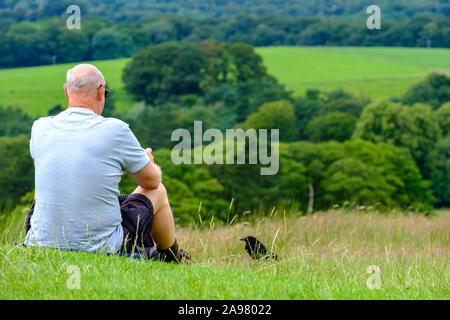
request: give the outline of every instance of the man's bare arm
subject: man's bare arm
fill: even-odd
[[[161,169],[158,165],[154,163],[153,155],[151,154],[152,150],[147,148],[145,151],[150,160],[144,168],[139,171],[135,173],[128,173],[133,180],[140,186],[145,189],[155,189],[161,184],[162,174]]]

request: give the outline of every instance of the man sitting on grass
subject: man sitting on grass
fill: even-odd
[[[125,252],[129,253],[138,252],[149,257],[154,256],[153,241],[156,241],[158,257],[165,261],[180,261],[181,257],[175,236],[175,224],[165,188],[161,182],[161,169],[155,163],[150,149],[143,150],[128,125],[120,120],[101,116],[108,93],[102,73],[94,65],[80,64],[67,72],[67,79],[64,88],[68,102],[68,109],[55,116],[40,118],[34,122],[31,132],[30,152],[35,164],[35,199],[26,221],[26,245],[49,247],[90,252]],[[125,170],[139,186],[120,206],[118,198],[119,193],[118,185]]]

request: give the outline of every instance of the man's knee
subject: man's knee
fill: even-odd
[[[164,185],[162,183],[155,189],[145,189],[141,187],[138,187],[135,192],[138,193],[145,195],[151,202],[154,208],[154,213],[155,213],[160,210],[160,208],[166,205],[168,205],[168,200],[167,191]]]
[[[165,187],[161,182],[157,189],[158,195],[160,200],[162,204],[168,203],[168,198],[167,191]]]

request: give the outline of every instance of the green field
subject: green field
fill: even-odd
[[[274,76],[289,89],[294,91],[296,95],[301,95],[309,88],[315,88],[328,91],[338,88],[342,88],[359,95],[363,95],[372,99],[387,98],[395,96],[400,97],[410,85],[421,80],[424,76],[432,71],[450,72],[450,49],[394,48],[328,47],[268,47],[256,49],[258,53],[262,56],[270,74]],[[32,115],[45,115],[47,110],[57,104],[66,104],[62,87],[65,81],[65,71],[76,63],[47,66],[0,70],[0,105],[18,105]],[[117,108],[122,110],[130,108],[133,104],[133,98],[126,93],[121,82],[122,70],[128,59],[97,61],[93,63],[102,70],[109,85],[115,94]]]
[[[85,253],[66,252],[41,248],[27,248],[12,246],[12,242],[23,239],[23,224],[27,208],[19,208],[0,219],[0,299],[358,299],[450,299],[449,266],[449,241],[450,215],[444,213],[433,216],[395,214],[389,215],[369,213],[337,211],[319,212],[311,216],[299,216],[293,213],[286,217],[279,209],[255,222],[240,221],[229,226],[215,226],[208,223],[205,228],[187,227],[178,230],[177,236],[182,247],[192,254],[194,264],[189,266],[168,264]],[[254,234],[281,257],[276,261],[252,261],[244,250],[244,243],[238,237]],[[79,290],[72,281],[75,268],[79,271]],[[371,267],[380,269],[378,274],[370,273]]]
[[[46,115],[47,110],[58,104],[66,107],[66,100],[63,87],[67,70],[79,63],[71,63],[52,66],[45,66],[10,69],[4,69],[0,70],[0,105],[9,106],[18,106],[22,108],[32,115]],[[117,108],[127,108],[133,104],[132,99],[125,91],[121,80],[122,71],[128,59],[118,59],[116,60],[97,61],[93,63],[103,72],[109,86],[114,92],[117,99]]]
[[[298,94],[302,94],[309,88],[315,88],[327,91],[338,88],[342,88],[358,95],[366,96],[372,99],[388,98],[393,96],[400,97],[410,85],[419,81],[427,74],[432,71],[450,72],[450,49],[396,48],[329,47],[316,48],[308,47],[272,47],[257,50],[263,57],[269,72],[288,88]]]

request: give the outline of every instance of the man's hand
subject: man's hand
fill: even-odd
[[[150,160],[150,162],[156,170],[161,180],[162,174],[161,168],[155,163],[154,158],[152,154],[152,150],[151,148],[147,148],[146,150],[145,148],[145,153],[146,153]]]
[[[144,149],[144,151],[150,160],[144,168],[138,172],[134,173],[128,173],[134,181],[144,189],[156,189],[159,185],[161,183],[162,175],[161,169],[154,161],[151,148]]]
[[[151,163],[154,164],[154,158],[152,154],[152,149],[150,148],[148,148],[144,150],[147,155],[149,158]]]

